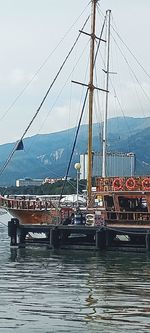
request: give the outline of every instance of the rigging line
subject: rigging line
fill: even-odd
[[[89,19],[89,15],[85,22],[75,41],[72,46],[69,52],[65,58],[57,73],[49,87],[37,110],[34,115],[29,124],[22,135],[20,139],[16,144],[13,149],[8,158],[4,164],[0,171],[0,177],[3,172],[12,158],[17,148],[18,144],[24,137],[31,126],[33,122],[37,116],[41,109],[49,93],[58,77],[62,70],[65,64],[73,50],[76,45],[85,26]]]
[[[42,167],[45,171],[51,172],[51,174],[53,174],[56,178],[60,178],[58,174],[51,169],[50,170],[48,166],[47,168],[47,166],[43,164]],[[32,157],[32,155],[30,151],[30,149],[31,145],[28,150],[28,156],[31,157]]]
[[[81,123],[84,110],[88,95],[88,88],[87,88],[84,100],[83,105],[81,112],[81,113],[78,125],[76,133],[75,138],[72,149],[70,158],[67,169],[66,175],[64,181],[64,182],[60,196],[60,200],[61,200],[65,186],[69,172],[71,163],[72,161],[73,156],[75,147],[76,145],[78,135]]]
[[[114,97],[117,99],[119,106],[124,118],[126,121],[129,133],[130,133],[130,136],[132,134],[129,127],[126,119],[125,114],[124,112],[120,101],[115,88],[112,81],[111,76],[110,78],[110,82],[114,92]],[[102,53],[100,53],[103,64],[104,66],[105,64],[104,59],[103,58],[101,54]]]
[[[96,107],[97,106],[96,112],[96,116],[98,123],[99,131],[100,139],[102,136],[102,127],[101,125],[102,121],[102,117],[101,113],[102,112],[98,112],[99,109],[101,111],[102,107],[101,109],[100,102],[98,96],[99,96],[98,91],[96,91],[97,99],[97,103]],[[97,72],[95,76],[96,78],[96,85],[98,85]]]
[[[128,130],[131,136],[131,132],[126,119],[122,106],[118,96],[112,82],[112,80],[110,76],[110,80],[113,90],[114,90],[114,94],[117,100],[120,107],[121,113],[122,111],[123,116],[126,121],[128,129]],[[102,53],[100,53],[103,64],[105,65],[104,59],[103,58],[101,54]],[[106,17],[105,18],[106,20]],[[102,132],[102,129],[101,130]]]
[[[100,45],[103,32],[105,25],[106,20],[106,16],[105,16],[103,25],[101,30],[101,34],[100,35],[98,44],[97,49],[95,56],[94,65],[95,66],[96,59],[98,54],[98,52]],[[69,78],[73,72],[76,66],[79,61],[79,58],[78,61],[77,61],[75,66],[74,67],[67,80],[65,84],[61,90],[58,96],[55,101],[55,103],[53,103],[53,105],[50,111],[52,111],[53,108],[63,89],[67,82]],[[81,30],[81,32],[84,28],[89,18],[89,15],[83,26]],[[40,128],[40,131],[44,123],[47,118],[46,116],[46,118],[42,124]],[[21,139],[19,140],[20,142],[23,138],[22,136]],[[79,33],[78,40],[80,36],[80,35]],[[25,132],[24,136],[26,134]],[[29,130],[29,127],[28,128]]]
[[[110,83],[112,87],[114,93],[114,97],[117,101],[121,111],[124,119],[126,123],[129,135],[131,136],[132,133],[129,126],[127,119],[125,115],[124,110],[121,104],[121,102],[119,98],[115,88],[113,82],[112,78],[110,76]],[[129,137],[127,137],[128,143],[128,148],[130,151],[130,144]],[[104,63],[103,57],[102,59],[103,63]],[[118,119],[118,116],[117,117]]]
[[[76,133],[74,142],[70,158],[68,165],[66,174],[63,187],[61,192],[60,199],[61,201],[61,197],[62,197],[65,186],[70,168],[71,163],[74,152],[74,151],[76,144],[79,130],[81,123],[84,110],[86,102],[88,95],[88,87],[85,95],[85,99],[84,100],[82,109],[78,125]],[[94,63],[93,67],[95,67],[96,60],[97,58],[98,52],[100,45],[103,32],[103,31],[105,24],[106,16],[105,16],[103,24],[100,35],[98,44],[97,49],[95,54]]]
[[[45,165],[43,165],[43,169],[47,170],[49,173],[49,171],[56,177],[58,177],[58,181],[62,180],[60,179],[58,174],[57,174],[52,170],[51,170]],[[76,187],[71,183],[69,179],[67,181],[75,190]],[[5,189],[5,193],[7,190],[8,189]],[[4,195],[4,192],[3,193]]]
[[[132,56],[136,61],[137,63],[141,68],[148,78],[150,79],[150,75],[146,70],[144,67],[137,58],[127,45],[123,40],[117,31],[116,31],[114,27],[112,25],[112,28],[120,40]]]
[[[123,56],[130,69],[132,71],[132,75],[133,75],[135,79],[138,83],[142,90],[145,96],[148,100],[149,102],[150,100],[150,99],[148,95],[140,83],[134,72],[128,62],[125,58],[124,56]],[[121,41],[126,47],[130,53],[131,53],[134,58],[135,58],[134,54],[132,53],[128,47],[121,38],[117,32],[113,27],[112,25],[112,28],[117,35]],[[135,88],[136,93],[139,103],[140,106],[143,111],[144,114],[144,110],[141,104],[141,102],[137,92],[137,89]],[[144,68],[145,67],[142,67],[142,64],[141,66],[144,72],[149,76],[150,79],[150,77],[149,74],[147,74]],[[116,45],[117,45],[119,50],[120,50],[121,54],[123,55],[123,52],[122,54],[121,50],[117,44],[117,42],[115,41]],[[139,61],[136,58],[137,63],[140,65]],[[115,40],[114,38],[113,36],[112,36],[114,40]],[[130,74],[131,76],[131,73]]]
[[[114,87],[112,81],[110,77],[110,80],[112,87],[114,91],[114,96],[117,100],[118,104],[123,115],[125,122],[126,120],[128,130],[131,137],[132,133],[132,131],[131,133],[130,128],[127,121],[124,111],[121,104],[120,100]]]
[[[130,49],[128,46],[123,40],[120,35],[113,26],[111,23],[111,27],[118,37],[123,44],[127,49],[132,56],[135,60],[139,66],[140,66],[143,71],[147,76],[150,80],[150,75],[146,70],[142,64],[140,62],[135,55]],[[101,9],[100,8],[99,6],[100,12],[101,14],[104,18],[104,15]]]
[[[81,58],[81,57],[85,51],[86,47],[85,47],[80,56],[76,62],[71,72],[67,78],[64,84],[60,90],[56,98],[49,111],[48,112],[48,113],[41,124],[40,129],[39,127],[38,134],[39,134],[46,120],[49,116],[49,115],[53,109],[57,102],[59,98],[60,97],[63,90],[70,78]],[[30,144],[29,150],[30,150],[32,146],[35,142],[34,142]],[[89,42],[88,40],[88,42],[87,45]]]
[[[85,67],[85,72],[83,80],[83,82],[86,82],[87,80],[88,75],[89,61],[89,57],[87,60],[87,63]],[[79,110],[81,109],[82,104],[83,96],[85,89],[85,87],[83,86],[80,99],[79,106]],[[80,114],[80,111],[78,114],[78,117],[77,118],[78,120],[78,118]],[[88,40],[88,45],[90,41],[91,40]],[[76,127],[77,125],[77,120],[76,121]]]
[[[101,34],[100,34],[98,43],[95,55],[94,64],[94,68],[95,66],[95,65],[98,54],[100,46],[101,40],[103,33],[106,22],[106,16],[105,14],[104,20],[101,31]],[[96,83],[97,81],[97,75],[96,77]],[[98,96],[98,91],[97,94]]]
[[[67,31],[63,37],[54,49],[47,57],[42,63],[30,80],[27,83],[24,87],[22,91],[21,91],[10,105],[6,110],[2,117],[1,116],[0,121],[7,115],[9,111],[15,104],[18,100],[23,94],[28,87],[33,81],[38,74],[48,61],[49,59],[54,53],[64,40],[68,34],[72,29],[79,19],[83,14],[87,7],[87,5],[81,13],[79,17],[78,17]],[[90,15],[88,18],[89,19]]]
[[[83,95],[85,88],[83,87],[80,99],[79,106],[79,110],[81,109],[82,103]],[[87,72],[89,60],[88,60],[85,73],[84,77],[84,81],[82,82],[86,82]],[[78,111],[78,117],[76,119],[76,123],[75,127],[76,129],[78,122],[77,124],[77,120],[80,115],[80,114]],[[74,72],[75,66],[74,67],[71,73],[72,74]],[[74,143],[74,139],[71,143],[71,145]],[[77,64],[79,61],[79,59],[76,63],[76,66]],[[68,181],[67,179],[66,181]],[[88,42],[89,44],[89,41]],[[69,149],[69,146],[68,147]]]
[[[150,98],[148,94],[147,94],[145,90],[140,83],[137,77],[128,61],[122,51],[118,44],[113,36],[112,37],[118,48],[120,52],[126,63],[130,69],[132,73],[132,74],[137,82],[141,88],[143,92],[143,93],[149,102],[150,102]]]
[[[97,57],[100,46],[103,33],[106,21],[106,15],[105,15],[103,24],[99,38],[99,39],[96,52],[95,54],[94,65],[95,67],[95,64]]]
[[[72,188],[76,190],[76,186],[72,184],[73,183],[69,180],[67,180],[67,182]],[[83,187],[85,190],[85,185],[81,184],[80,183],[80,187]],[[81,194],[83,193],[79,191],[79,194]]]
[[[64,66],[69,57],[78,41],[80,36],[82,32],[79,32],[79,33],[69,52],[66,57],[58,71],[46,93],[37,110],[35,114],[27,127],[22,136],[21,139],[23,139],[23,138],[29,129],[34,120],[38,114],[46,99],[51,89],[56,81]],[[81,30],[83,30],[89,18],[90,17],[88,17]]]

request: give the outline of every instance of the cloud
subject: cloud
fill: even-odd
[[[29,74],[25,73],[25,71],[23,69],[19,68],[16,68],[12,69],[7,79],[8,83],[10,82],[11,85],[17,85],[24,84],[29,81],[30,81],[32,76]]]
[[[128,81],[123,85],[125,86],[120,87],[115,91],[116,93],[112,92],[110,97],[109,104],[109,115],[110,117],[120,115],[120,116],[124,116],[145,117],[149,116],[150,102],[150,82],[141,82],[140,84],[133,82]]]
[[[85,19],[90,11],[90,7],[87,0],[80,0],[72,1],[64,0],[59,2],[46,0],[43,7],[43,1],[30,0],[16,0],[12,1],[1,1],[0,24],[1,29],[0,40],[1,47],[0,68],[0,85],[1,95],[0,118],[32,78],[40,66],[56,47],[68,30],[69,42],[62,43],[60,48],[53,53],[53,57],[49,57],[48,61],[29,88],[9,112],[6,119],[0,123],[1,130],[0,143],[16,139],[22,132],[31,119],[40,103],[44,95],[74,40]],[[150,30],[150,22],[149,18],[150,6],[150,2],[146,0],[128,0],[124,1],[116,0],[99,1],[99,5],[103,12],[108,8],[112,8],[113,21],[119,28],[119,32],[127,44],[141,61],[145,68],[149,68],[149,59],[150,49],[147,40],[147,35]],[[133,83],[123,66],[123,60],[117,68],[117,61],[119,62],[121,57],[118,51],[111,64],[111,70],[118,72],[117,76],[113,80],[114,86],[116,90],[120,105],[117,100],[112,89],[109,98],[109,116],[124,115],[141,116],[147,116],[149,112],[149,101],[140,89],[138,84],[134,81]],[[61,76],[61,81],[59,86],[53,90],[47,102],[29,132],[29,135],[36,134],[40,128],[42,132],[48,133],[72,127],[77,124],[80,110],[79,100],[76,95],[72,101],[71,108],[69,104],[70,94],[69,89],[58,101],[50,115],[47,117],[49,111],[55,100],[55,97],[65,82],[65,78]],[[136,72],[144,89],[149,97],[150,93],[150,85],[149,80],[144,78],[137,67]],[[77,24],[73,24],[86,6],[88,8]],[[81,77],[75,73],[74,78],[76,80],[82,81]],[[103,111],[98,119],[95,116],[94,120],[102,121]],[[82,36],[83,40],[87,43],[87,36]],[[102,86],[102,81],[98,82],[98,87]],[[102,15],[96,17],[99,19],[102,21]],[[120,79],[121,75],[123,80],[120,85]],[[87,115],[83,120],[87,122]],[[97,113],[100,113],[98,106],[97,107]],[[67,71],[65,66],[66,76],[67,78]],[[99,103],[105,105],[104,101]],[[78,59],[74,57],[74,62]],[[78,51],[76,53],[78,57]]]

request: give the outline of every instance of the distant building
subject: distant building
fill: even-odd
[[[87,179],[88,162],[88,156],[87,154],[84,154],[80,155],[80,163],[81,167],[80,172],[80,179]]]
[[[42,179],[34,179],[30,178],[20,179],[16,180],[16,187],[25,186],[39,186],[46,183],[51,184],[53,184],[57,182],[58,181],[62,180],[62,178],[47,178],[49,177],[45,178],[44,180]]]
[[[108,154],[107,152],[106,163],[106,175],[109,177],[113,177],[118,176],[122,177],[127,176],[134,176],[135,170],[135,154],[133,153],[115,153],[109,152]],[[102,153],[95,153],[94,151],[93,155],[93,159],[92,176],[102,176]],[[83,153],[80,157],[81,170],[80,171],[80,179],[87,179],[88,161],[88,155]]]
[[[20,179],[16,180],[16,187],[27,186],[39,186],[43,184],[43,179],[38,179],[26,178],[24,179]]]
[[[45,184],[46,183],[53,184],[63,179],[61,178],[48,178],[48,177],[44,179],[43,183]]]

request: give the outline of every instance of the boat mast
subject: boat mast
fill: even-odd
[[[90,208],[91,204],[91,200],[92,180],[92,132],[93,112],[93,96],[94,90],[93,79],[94,63],[94,59],[95,39],[95,30],[96,14],[96,10],[97,0],[92,0],[91,20],[91,34],[90,53],[90,78],[88,88],[89,86],[89,115],[88,134],[88,172],[87,183],[88,201],[88,205]]]
[[[106,14],[108,17],[107,34],[107,63],[105,72],[107,76],[106,79],[106,101],[104,115],[103,133],[103,146],[102,163],[102,177],[106,177],[106,163],[107,145],[107,124],[108,108],[108,104],[109,90],[108,92],[109,86],[109,78],[110,56],[110,22],[111,10],[107,10],[106,13]]]

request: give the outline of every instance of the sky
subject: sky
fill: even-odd
[[[20,138],[33,117],[45,94],[77,36],[90,11],[91,7],[88,0],[55,0],[0,0],[0,73],[0,144],[16,141]],[[149,18],[150,0],[100,0],[98,10],[98,23],[100,24],[107,9],[112,9],[112,25],[147,72],[142,71],[140,66],[136,63],[131,55],[119,40],[121,52],[116,45],[116,33],[112,30],[112,41],[116,46],[111,45],[112,59],[110,63],[112,71],[118,73],[111,76],[109,104],[109,112],[108,117],[121,116],[148,117],[150,106],[150,80],[148,76],[150,72],[150,51],[149,40],[150,22]],[[74,52],[68,66],[59,78],[59,82],[53,88],[35,121],[27,133],[25,137],[37,134],[55,132],[77,125],[79,114],[81,108],[84,92],[82,87],[71,84],[72,79],[83,82],[88,82],[88,73],[85,69],[80,79],[81,69],[87,66],[88,61],[83,59],[83,55],[87,55],[88,45],[88,38],[82,35],[79,50]],[[102,74],[98,84],[104,89],[104,79]],[[94,122],[103,120],[103,115],[94,116]],[[82,121],[87,123],[87,114]],[[129,63],[126,57],[129,56]]]

